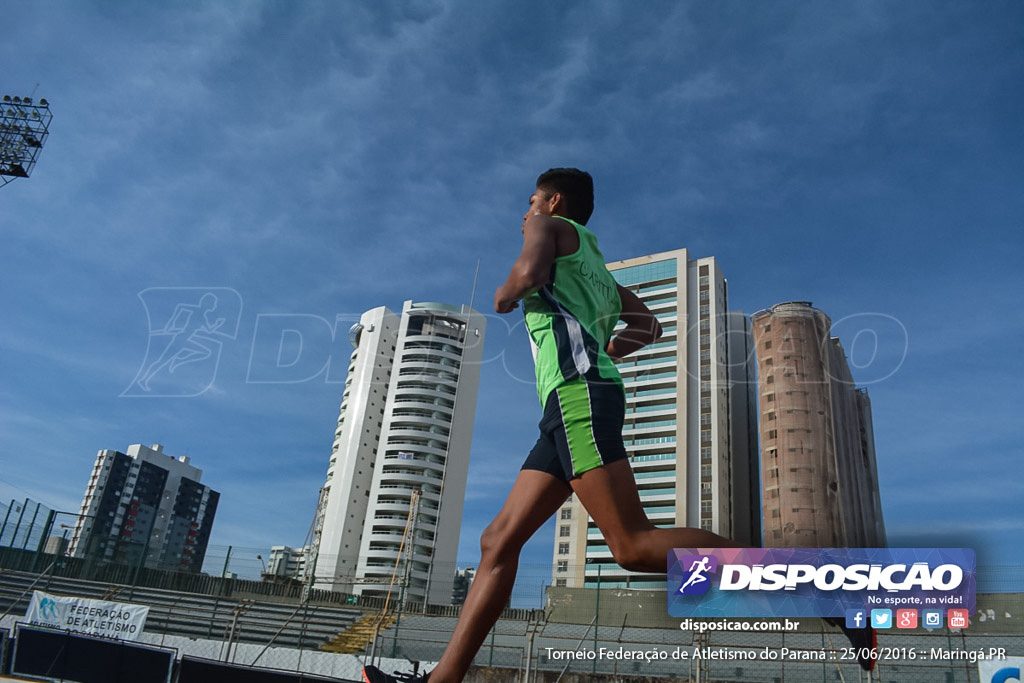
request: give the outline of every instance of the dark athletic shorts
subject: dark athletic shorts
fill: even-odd
[[[575,381],[558,387],[549,394],[540,424],[540,437],[521,468],[546,472],[566,482],[588,470],[603,466],[627,457],[622,438],[625,403],[622,387],[613,382],[588,384],[582,381]]]

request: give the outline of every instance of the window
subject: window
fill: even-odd
[[[562,525],[559,532],[559,536],[563,538],[571,536],[571,530],[569,525]]]
[[[560,511],[560,520],[568,520],[572,518],[571,512],[572,512],[571,508],[565,508]]]
[[[565,587],[566,585],[566,579],[561,579],[561,578],[556,580],[556,587]]]
[[[563,573],[568,571],[568,562],[563,560],[557,561],[557,572]]]
[[[569,543],[558,543],[558,555],[565,555],[569,554]]]

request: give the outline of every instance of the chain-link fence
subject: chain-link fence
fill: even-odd
[[[548,607],[501,620],[488,635],[473,665],[530,672],[530,680],[554,680],[572,675],[583,678],[644,676],[699,681],[761,682],[804,681],[855,681],[862,680],[934,683],[979,681],[979,659],[1003,656],[1024,656],[1024,596],[1017,594],[979,595],[979,607],[968,628],[954,631],[948,629],[879,631],[876,651],[866,654],[876,660],[873,674],[862,671],[857,653],[842,632],[818,619],[754,619],[692,620],[685,630],[665,613],[664,595],[649,591],[605,590],[600,596],[593,589],[548,589]],[[381,635],[380,650],[387,655],[425,661],[439,659],[457,619],[424,615],[407,615]]]
[[[875,669],[870,678],[862,671],[846,635],[818,619],[795,619],[766,632],[773,620],[702,620],[686,624],[667,615],[664,588],[608,581],[600,589],[551,586],[552,579],[580,568],[558,565],[521,565],[512,600],[502,618],[488,634],[473,664],[504,680],[545,681],[637,677],[743,683],[755,681],[824,681],[979,682],[979,659],[1000,655],[1024,657],[1024,566],[979,567],[977,608],[967,629],[879,630]],[[5,627],[23,616],[32,591],[149,605],[145,642],[208,660],[352,678],[363,660],[382,658],[405,670],[420,662],[425,668],[440,658],[455,626],[460,608],[452,605],[425,605],[402,599],[400,590],[385,599],[311,588],[296,577],[269,571],[270,549],[209,546],[202,572],[172,571],[146,566],[144,549],[127,547],[108,558],[69,558],[53,524],[44,534],[51,511],[28,502],[6,506],[0,546],[0,609]]]
[[[534,609],[508,609],[488,635],[474,662],[493,680],[547,681],[637,677],[737,683],[799,681],[980,682],[979,657],[1024,656],[1024,593],[979,594],[977,610],[965,630],[879,630],[875,670],[870,676],[862,671],[844,633],[816,619],[768,620],[702,620],[685,623],[666,614],[664,592],[615,588],[598,590],[547,587],[543,604]],[[258,594],[246,580],[210,577],[187,584],[190,589],[209,588],[209,592],[145,586],[142,581],[169,582],[157,574],[141,573],[137,584],[122,584],[10,569],[10,559],[30,563],[33,553],[0,550],[0,610],[22,616],[31,590],[150,605],[144,643],[176,649],[180,654],[239,665],[298,671],[343,678],[357,678],[360,661],[382,658],[393,668],[411,669],[415,661],[426,669],[441,656],[457,621],[458,608],[409,604],[388,607],[373,601],[322,600],[318,591],[303,602],[301,594]],[[1024,568],[1002,568],[1012,577],[1024,575]],[[11,628],[11,615],[3,623]]]

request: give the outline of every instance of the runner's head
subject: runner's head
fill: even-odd
[[[536,188],[550,197],[555,194],[561,194],[564,203],[559,207],[558,214],[585,225],[593,212],[594,204],[594,197],[593,180],[589,173],[573,168],[554,168],[543,173],[537,178]]]

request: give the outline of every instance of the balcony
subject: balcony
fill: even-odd
[[[408,433],[413,436],[422,436],[423,438],[434,439],[447,440],[449,433],[448,425],[430,424],[429,419],[424,419],[420,422],[406,418],[401,420],[392,419],[388,432],[389,434]]]
[[[407,470],[405,471],[393,471],[389,472],[385,471],[381,473],[380,482],[380,488],[383,489],[390,486],[401,485],[406,485],[421,488],[425,485],[431,484],[436,485],[440,484],[442,478],[439,473],[429,473]]]
[[[418,381],[411,381],[407,382],[400,382],[395,388],[395,402],[399,403],[401,398],[416,398],[421,403],[431,404],[435,399],[442,399],[453,401],[456,391],[454,385],[447,385],[436,383],[426,383]]]
[[[396,394],[394,404],[403,408],[414,408],[422,410],[427,410],[431,412],[437,411],[450,414],[454,407],[454,402],[446,396],[440,397],[426,397],[414,392],[407,391],[400,395]]]
[[[634,476],[638,486],[646,485],[667,484],[671,483],[674,487],[676,480],[676,469],[645,470],[634,467]]]
[[[426,472],[443,473],[445,466],[444,458],[440,458],[434,455],[428,455],[412,452],[410,457],[403,457],[397,453],[388,452],[383,456],[386,463],[385,467],[392,465],[408,465],[414,468],[418,468]]]
[[[411,451],[434,456],[438,458],[443,459],[446,455],[447,450],[445,445],[435,441],[427,442],[419,438],[389,434],[386,439],[385,443],[388,451],[401,451],[406,452]]]
[[[670,488],[642,489],[638,491],[642,504],[647,505],[653,505],[659,503],[674,503],[677,491],[675,487]]]

